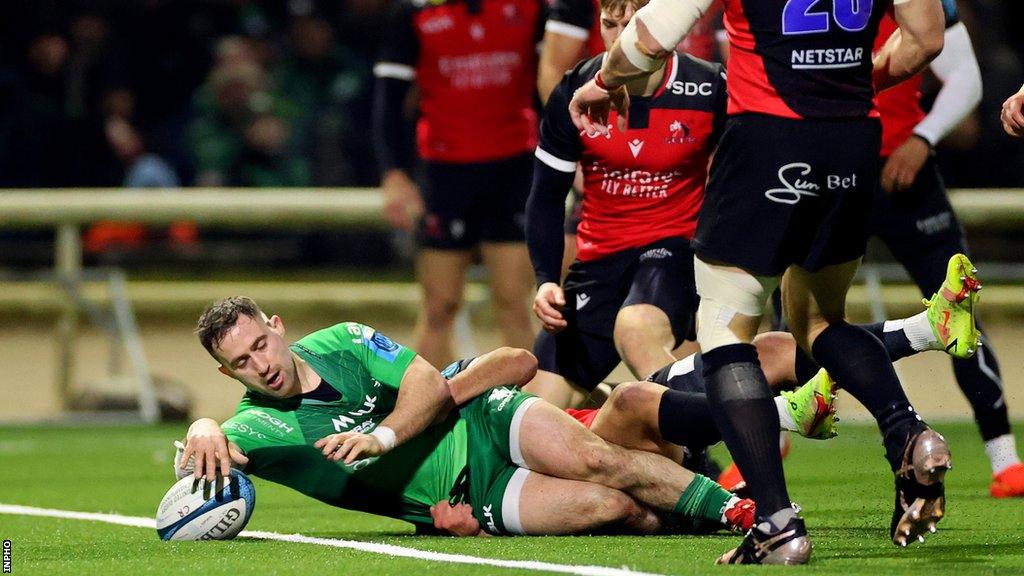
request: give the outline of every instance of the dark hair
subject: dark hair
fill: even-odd
[[[219,300],[208,307],[199,318],[195,330],[202,345],[213,357],[217,358],[214,348],[220,344],[226,334],[235,324],[240,316],[245,316],[258,321],[262,320],[263,314],[258,305],[250,298],[243,296],[234,296]]]
[[[631,7],[635,10],[638,10],[643,7],[648,3],[648,0],[600,0],[600,8],[605,11],[614,16],[619,17],[624,14],[627,7]]]

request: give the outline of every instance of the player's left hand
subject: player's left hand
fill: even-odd
[[[1004,129],[1009,135],[1017,137],[1024,137],[1024,89],[1023,90],[1009,97],[1003,104],[1000,117]]]
[[[570,115],[576,128],[592,137],[600,135],[607,136],[610,132],[609,118],[610,112],[613,108],[618,112],[617,124],[620,131],[624,132],[628,125],[629,96],[624,86],[606,90],[597,86],[596,81],[592,79],[575,91],[569,106]]]
[[[884,191],[890,194],[899,192],[911,187],[931,152],[929,145],[921,137],[911,136],[891,154],[881,171],[881,185]]]
[[[343,459],[345,464],[350,464],[360,459],[364,459],[383,455],[387,451],[378,438],[369,434],[354,432],[346,432],[327,436],[314,443],[314,447],[321,449],[325,458],[337,462]]]
[[[471,505],[464,503],[459,503],[452,505],[446,500],[442,500],[429,508],[435,528],[455,536],[479,536],[486,535],[479,523],[473,515]]]

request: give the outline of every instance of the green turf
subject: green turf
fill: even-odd
[[[995,574],[1024,573],[1024,500],[994,500],[987,497],[988,469],[982,446],[972,425],[940,425],[952,445],[955,467],[947,482],[948,516],[925,545],[900,550],[888,543],[886,535],[892,498],[891,477],[882,458],[876,432],[868,426],[844,426],[839,438],[826,442],[797,441],[786,466],[792,497],[801,504],[815,543],[813,563],[798,572],[880,576],[891,574]],[[238,539],[231,542],[163,543],[149,530],[90,522],[0,515],[0,538],[12,540],[14,574],[376,574],[488,574],[526,572],[405,559],[311,545]],[[171,440],[182,428],[0,428],[0,503],[151,517],[163,492],[170,486]],[[739,540],[728,534],[700,537],[614,537],[457,539],[413,536],[407,524],[326,507],[292,492],[257,479],[257,505],[249,529],[391,543],[421,549],[496,558],[621,567],[665,574],[762,573],[779,568],[717,568],[710,565],[714,558]]]

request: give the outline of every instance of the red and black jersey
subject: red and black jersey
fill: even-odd
[[[600,33],[600,0],[555,0],[545,29],[571,37],[586,41],[587,50],[590,56],[602,53],[605,49]],[[704,16],[699,20],[680,44],[679,49],[687,53],[706,60],[716,59],[717,51],[715,33],[722,16],[722,5],[715,1]]]
[[[753,112],[787,118],[844,118],[874,116],[871,51],[882,16],[891,4],[891,0],[725,0],[725,27],[730,41],[729,80],[729,114]]]
[[[913,129],[927,116],[920,105],[921,92],[920,94],[921,74],[918,74],[878,94],[876,98],[877,109],[881,116],[882,128],[882,136],[881,157],[888,157],[913,134]],[[879,31],[874,47],[876,53],[898,27],[892,16],[887,15],[880,24]],[[942,0],[945,16],[945,25],[947,29],[959,22],[955,0]]]
[[[483,162],[510,157],[533,149],[536,144],[536,113],[533,106],[537,68],[537,46],[547,12],[545,0],[400,0],[393,13],[383,43],[381,55],[374,69],[376,77],[416,81],[419,87],[420,115],[417,125],[417,148],[420,156],[428,160],[456,163]]]
[[[555,89],[545,109],[536,157],[549,167],[564,173],[573,173],[578,162],[584,173],[582,220],[577,230],[578,260],[585,261],[600,258],[628,248],[643,246],[667,237],[692,237],[703,197],[709,159],[716,145],[726,106],[725,77],[723,67],[676,52],[667,62],[661,87],[650,97],[632,97],[628,129],[624,134],[613,128],[609,136],[588,137],[580,134],[571,121],[567,108],[573,92],[594,76],[601,66],[603,56],[596,57],[574,68]],[[614,112],[609,121],[614,127],[616,120]]]

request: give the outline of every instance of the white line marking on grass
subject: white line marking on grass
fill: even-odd
[[[284,534],[261,531],[242,531],[239,536],[249,538],[336,547],[383,555],[433,561],[488,566],[522,570],[551,572],[584,576],[661,576],[656,574],[633,571],[625,568],[585,565],[570,565],[533,561],[504,560],[422,550],[387,544],[304,536],[300,534]],[[0,514],[5,514],[93,521],[126,526],[155,529],[155,519],[99,513],[90,513],[14,505],[0,504]]]

